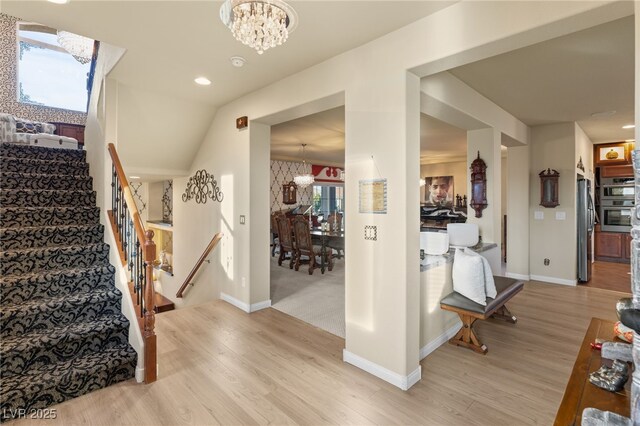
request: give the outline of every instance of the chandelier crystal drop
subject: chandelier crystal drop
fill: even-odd
[[[72,33],[65,31],[57,31],[57,43],[78,61],[83,64],[91,63],[94,47],[94,40]]]
[[[305,154],[305,150],[306,144],[302,144],[303,161],[302,170],[302,174],[300,175],[294,176],[293,180],[296,185],[301,188],[305,188],[310,185],[314,183],[315,180],[313,174],[309,173],[306,173],[307,169]]]
[[[242,43],[256,50],[258,54],[262,54],[266,50],[280,45],[287,41],[289,35],[297,24],[297,16],[294,10],[286,2],[279,0],[226,0],[220,10],[221,19],[225,25],[229,27],[234,37]]]

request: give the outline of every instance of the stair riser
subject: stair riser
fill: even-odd
[[[110,299],[100,299],[90,303],[81,304],[75,301],[71,302],[67,301],[58,304],[40,305],[37,310],[27,312],[21,311],[8,315],[3,312],[0,324],[2,328],[1,333],[2,337],[16,336],[36,330],[41,330],[56,326],[64,325],[80,321],[91,321],[103,315],[113,315],[121,313],[120,302],[119,298],[114,297]]]
[[[0,250],[7,250],[50,247],[96,244],[103,242],[103,234],[104,228],[101,224],[91,227],[84,227],[76,226],[65,228],[26,228],[0,229]]]
[[[10,144],[0,144],[0,157],[8,157],[56,161],[85,161],[86,157],[86,151],[82,150],[54,149],[24,145]]]
[[[0,205],[4,207],[53,207],[57,206],[64,207],[73,207],[77,206],[86,207],[93,207],[96,203],[96,196],[95,192],[85,191],[54,191],[34,190],[30,191],[16,190],[0,190]]]
[[[75,162],[52,161],[19,159],[4,157],[0,157],[0,167],[4,173],[21,173],[40,174],[63,175],[83,175],[85,176],[89,174],[89,167],[87,163]]]
[[[26,226],[32,227],[37,226],[55,226],[78,225],[85,225],[98,224],[100,219],[100,212],[98,208],[59,208],[37,209],[26,209],[17,207],[0,209],[0,227],[10,228],[14,228]]]
[[[2,353],[2,378],[15,374],[22,374],[30,369],[68,360],[74,357],[87,355],[93,352],[103,352],[105,349],[119,345],[124,345],[128,343],[128,324],[118,327],[108,328],[92,334],[73,335],[65,336],[64,340],[56,342],[54,346],[40,347],[15,348],[15,350]]]
[[[26,251],[11,251],[3,252],[1,259],[0,272],[4,275],[15,275],[60,269],[85,268],[93,266],[106,265],[109,263],[109,256],[108,246],[105,248],[94,251],[83,251],[83,248],[66,249],[58,248],[51,248],[40,250]]]
[[[109,363],[108,367],[96,368],[95,362],[87,362],[87,366],[83,364],[74,365],[74,369],[64,372],[61,378],[59,372],[50,380],[43,382],[28,383],[18,387],[9,385],[0,395],[0,413],[3,417],[2,420],[7,420],[11,418],[11,413],[16,413],[19,409],[24,410],[28,413],[32,410],[43,408],[83,395],[95,390],[103,388],[134,377],[137,358],[122,350],[122,363]]]
[[[47,297],[53,297],[89,291],[102,288],[106,289],[111,288],[115,285],[114,276],[115,269],[109,264],[108,269],[88,272],[83,271],[75,272],[59,272],[21,277],[8,278],[2,283],[0,304],[10,304],[21,303],[33,299],[39,299]]]
[[[30,189],[53,190],[92,190],[92,178],[89,176],[50,175],[10,174],[0,175],[0,188],[5,189]]]

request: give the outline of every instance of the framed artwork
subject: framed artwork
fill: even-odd
[[[452,208],[455,197],[454,196],[454,176],[432,176],[430,177],[425,177],[425,201],[427,205],[447,207]]]
[[[625,164],[629,163],[629,144],[622,142],[624,143],[617,143],[601,144],[595,145],[595,161],[596,165],[601,166],[621,164]]]
[[[359,180],[359,213],[387,214],[387,179],[371,179],[369,180]]]

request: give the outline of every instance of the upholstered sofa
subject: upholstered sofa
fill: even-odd
[[[57,127],[53,124],[22,119],[6,113],[0,113],[0,144],[5,142],[41,146],[77,149],[78,145],[78,141],[73,138],[57,135],[53,135]]]

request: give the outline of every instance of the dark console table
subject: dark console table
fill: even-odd
[[[610,411],[628,417],[630,416],[630,391],[631,377],[621,392],[613,393],[597,387],[590,383],[588,379],[589,374],[599,369],[602,363],[600,351],[591,349],[590,343],[599,338],[610,341],[615,340],[613,330],[614,322],[593,317],[582,343],[554,423],[557,426],[563,426],[580,425],[582,413],[585,408],[591,407],[606,411]]]

